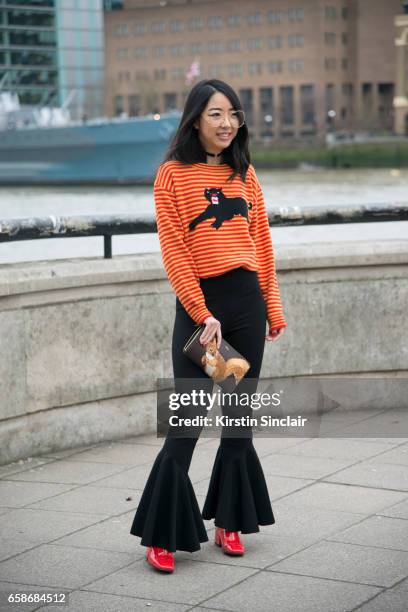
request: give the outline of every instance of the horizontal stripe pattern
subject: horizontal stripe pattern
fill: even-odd
[[[274,253],[263,193],[252,163],[249,167],[245,184],[237,175],[232,182],[226,182],[233,170],[226,164],[215,166],[202,163],[187,165],[177,161],[169,161],[159,166],[154,184],[154,196],[157,225],[163,263],[170,283],[183,306],[194,321],[199,324],[213,314],[206,308],[205,299],[198,279],[215,276],[241,266],[257,272],[260,286],[267,306],[267,316],[270,330],[287,326],[284,319],[276,273]],[[200,221],[193,230],[189,226],[190,222],[203,212],[211,202],[205,195],[205,189],[220,189],[226,198],[241,197],[253,206],[248,211],[248,220],[242,215],[234,215],[232,219],[224,220],[219,228],[213,227],[214,217]]]

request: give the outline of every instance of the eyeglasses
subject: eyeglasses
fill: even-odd
[[[240,110],[234,110],[226,114],[218,111],[214,111],[207,115],[206,116],[202,115],[205,121],[215,128],[219,127],[224,121],[227,115],[231,127],[235,128],[239,128],[243,126],[245,122],[245,115],[244,111]]]

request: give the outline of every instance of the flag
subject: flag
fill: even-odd
[[[200,64],[198,59],[196,57],[192,63],[190,67],[186,73],[186,85],[190,85],[195,77],[200,75]]]

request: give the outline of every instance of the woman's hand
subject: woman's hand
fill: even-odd
[[[275,341],[280,337],[283,335],[285,327],[284,329],[284,327],[273,330],[269,329],[269,331],[265,338],[268,341]]]
[[[204,345],[213,339],[215,335],[217,338],[217,347],[219,350],[221,343],[222,336],[221,333],[221,323],[216,318],[212,317],[207,317],[204,321],[205,326],[206,326],[203,332],[200,337],[200,342]]]

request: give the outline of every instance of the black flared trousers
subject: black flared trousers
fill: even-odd
[[[267,525],[275,522],[263,470],[254,446],[251,428],[242,426],[242,437],[226,435],[222,432],[212,471],[206,499],[201,514],[188,472],[200,430],[195,437],[167,437],[153,464],[132,523],[130,534],[141,537],[141,545],[162,547],[172,552],[179,550],[192,552],[200,549],[200,542],[209,541],[203,519],[214,519],[215,526],[244,533],[259,532],[259,525]],[[250,362],[251,367],[235,389],[237,393],[245,382],[245,393],[255,392],[264,353],[266,329],[266,307],[256,272],[239,267],[217,276],[199,279],[207,307],[220,322],[223,337]],[[178,379],[190,379],[199,379],[200,387],[210,394],[213,389],[213,381],[182,352],[183,346],[196,328],[196,324],[176,297],[176,312],[172,341],[172,358],[176,392]]]

